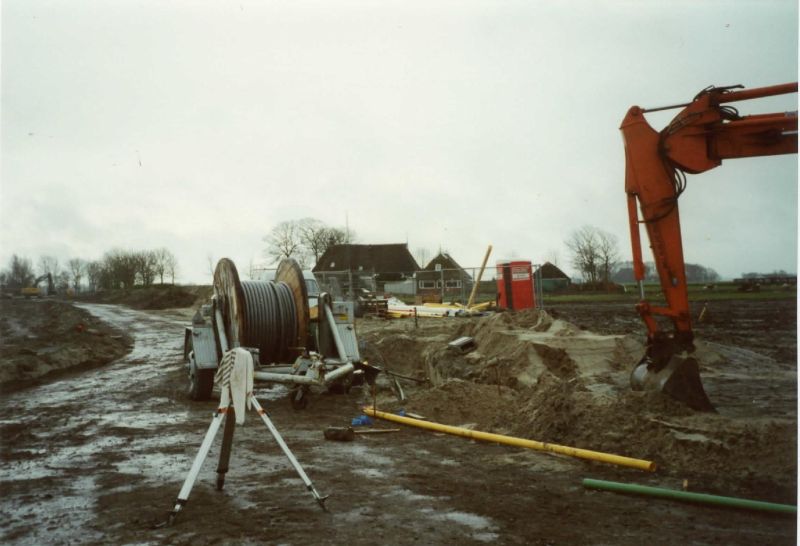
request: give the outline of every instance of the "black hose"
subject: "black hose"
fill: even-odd
[[[242,345],[259,349],[260,361],[263,365],[290,361],[294,352],[293,347],[297,344],[298,322],[296,306],[291,288],[284,282],[275,283],[271,281],[243,281],[241,284],[244,297],[245,327],[241,341]]]

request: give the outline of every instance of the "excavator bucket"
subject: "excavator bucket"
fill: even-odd
[[[655,358],[649,347],[648,352],[631,373],[630,379],[632,388],[636,390],[653,390],[662,392],[696,410],[711,412],[716,411],[709,399],[705,391],[700,378],[698,361],[691,352],[685,351],[662,353]]]

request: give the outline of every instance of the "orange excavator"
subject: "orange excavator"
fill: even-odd
[[[710,87],[702,91],[689,103],[650,109],[631,107],[621,125],[625,148],[626,168],[625,180],[633,256],[634,274],[639,286],[640,300],[636,307],[646,326],[648,334],[646,354],[631,373],[631,386],[636,390],[659,390],[700,411],[715,411],[701,383],[693,339],[677,200],[686,187],[686,173],[698,174],[719,166],[725,159],[797,153],[797,111],[743,116],[729,103],[797,92],[799,84],[791,83],[744,90],[742,86]],[[643,280],[645,273],[640,236],[640,224],[645,224],[666,305],[653,305],[645,299]],[[679,114],[660,132],[653,129],[644,118],[645,113],[682,107]],[[663,329],[661,322],[672,323],[671,331]],[[637,201],[641,212],[641,220],[637,208]]]

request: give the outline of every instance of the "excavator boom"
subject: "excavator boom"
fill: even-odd
[[[661,131],[654,130],[644,117],[645,113],[662,109],[630,108],[621,126],[625,146],[626,168],[625,187],[633,255],[634,274],[640,289],[640,301],[636,307],[648,330],[647,353],[632,374],[632,387],[663,390],[699,410],[713,410],[703,389],[692,353],[694,349],[678,205],[678,200],[686,185],[685,173],[698,174],[719,166],[725,159],[797,153],[797,111],[743,116],[728,103],[797,92],[797,82],[781,85],[744,90],[740,86],[704,89],[689,103],[677,106],[684,109]],[[643,285],[645,272],[640,235],[640,223],[645,225],[666,305],[653,305],[645,299]],[[672,331],[664,330],[656,317],[665,317],[672,325]]]

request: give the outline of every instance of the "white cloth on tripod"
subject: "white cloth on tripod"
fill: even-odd
[[[254,367],[252,355],[247,350],[240,348],[235,348],[225,353],[215,376],[215,382],[219,384],[221,390],[220,407],[227,408],[232,404],[234,408],[237,424],[245,424],[245,405],[248,410],[251,406],[249,398],[253,391],[253,379]]]

